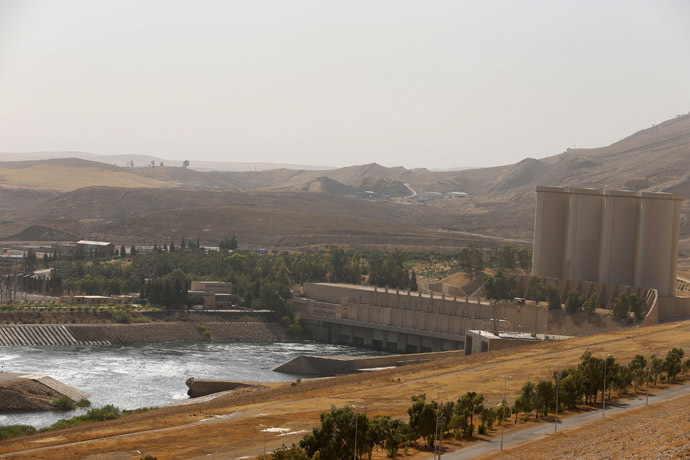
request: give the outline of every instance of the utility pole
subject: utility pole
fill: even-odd
[[[607,363],[608,357],[611,357],[611,354],[608,354],[604,359],[604,380],[603,393],[602,418],[605,418],[606,392],[606,375]]]
[[[440,397],[441,393],[446,393],[442,390],[433,389],[437,394],[437,412],[435,432],[434,443],[434,460],[441,457],[439,452],[437,457],[438,448],[437,443],[438,445],[438,439],[439,419],[441,411],[440,401]]]
[[[558,418],[559,398],[559,388],[560,376],[561,374],[558,368],[562,366],[561,364],[555,364],[556,370],[556,381],[557,385],[556,388],[556,405],[555,412],[554,433],[558,432],[557,431]]]
[[[507,404],[506,400],[507,388],[507,381],[513,377],[511,376],[503,376],[503,375],[500,377],[504,379],[504,395],[503,402],[504,400],[503,415],[503,420],[501,434],[501,438],[500,449],[502,452],[503,448],[504,431],[505,423],[505,418],[506,414],[505,413]]]

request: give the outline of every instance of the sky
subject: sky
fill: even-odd
[[[0,0],[0,152],[82,151],[100,154],[142,154],[177,160],[264,162],[340,166],[376,162],[384,165],[440,169],[499,165],[562,153],[566,148],[606,146],[639,130],[690,111],[690,2],[683,0],[560,1],[356,0],[194,1]]]

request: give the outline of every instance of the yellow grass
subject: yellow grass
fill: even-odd
[[[132,187],[148,187],[155,188],[170,187],[171,184],[157,180],[143,177],[127,172],[112,171],[105,169],[89,167],[85,168],[76,168],[57,165],[42,165],[20,169],[0,168],[0,187],[9,188],[68,191],[91,186]]]
[[[524,381],[546,379],[556,363],[574,367],[584,351],[590,350],[596,355],[613,354],[616,359],[626,363],[637,353],[645,353],[644,347],[651,345],[664,354],[673,346],[690,350],[690,321],[647,328],[619,331],[555,343],[537,344],[514,349],[393,369],[369,374],[317,380],[304,380],[298,385],[276,384],[267,389],[225,396],[204,404],[167,408],[119,420],[57,433],[47,433],[45,437],[65,436],[58,441],[47,442],[42,436],[6,441],[0,447],[0,453],[15,452],[35,447],[58,446],[54,449],[33,454],[15,454],[13,458],[38,458],[71,459],[100,454],[99,458],[136,458],[136,449],[151,453],[161,459],[203,458],[234,458],[261,453],[264,436],[257,425],[285,427],[293,431],[309,430],[318,423],[320,413],[329,410],[331,406],[366,405],[368,415],[388,415],[405,418],[411,395],[422,393],[435,397],[434,388],[444,390],[443,400],[455,400],[468,391],[485,393],[487,406],[497,405],[503,397],[503,382],[500,375],[512,375],[507,388],[509,402],[518,396]],[[298,441],[304,433],[285,436],[268,433],[268,449]],[[412,459],[429,457],[429,452],[408,456]],[[77,445],[66,445],[65,442],[88,441]],[[116,439],[112,436],[133,433]],[[380,452],[375,458],[384,458]],[[530,425],[520,423],[519,428]]]

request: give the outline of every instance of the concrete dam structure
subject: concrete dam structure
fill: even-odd
[[[645,299],[649,312],[644,324],[649,325],[690,316],[690,297],[676,297],[676,290],[679,283],[677,276],[677,258],[680,227],[680,208],[683,197],[678,194],[538,186],[536,207],[532,274],[559,285],[563,300],[570,289],[575,289],[586,295],[596,292],[603,307],[618,295],[635,293]],[[526,288],[527,279],[519,279],[519,286]]]
[[[544,306],[494,303],[477,298],[438,295],[378,288],[369,286],[323,283],[305,283],[302,292],[295,295],[291,302],[306,327],[311,330],[316,340],[371,348],[396,353],[417,353],[464,349],[466,329],[475,329],[528,332],[537,334],[548,332],[548,308]]]
[[[61,325],[14,325],[10,326],[0,326],[0,346],[58,346],[77,345],[108,345],[111,343],[106,340],[79,340],[73,335],[71,326]]]
[[[549,278],[593,282],[656,289],[661,297],[675,296],[681,196],[676,194],[538,186],[533,257],[533,274]]]

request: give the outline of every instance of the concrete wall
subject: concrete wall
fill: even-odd
[[[299,375],[315,375],[330,376],[354,373],[361,370],[385,367],[394,367],[442,359],[461,357],[465,354],[461,351],[447,351],[432,353],[397,355],[355,358],[343,357],[312,356],[306,355],[296,357],[274,368],[273,371]]]
[[[504,303],[492,304],[479,298],[457,297],[372,288],[365,286],[318,283],[304,283],[303,296],[292,299],[291,303],[318,340],[335,343],[343,343],[402,353],[463,349],[466,329],[494,329],[544,333],[548,332],[548,310],[547,306],[523,305]]]

